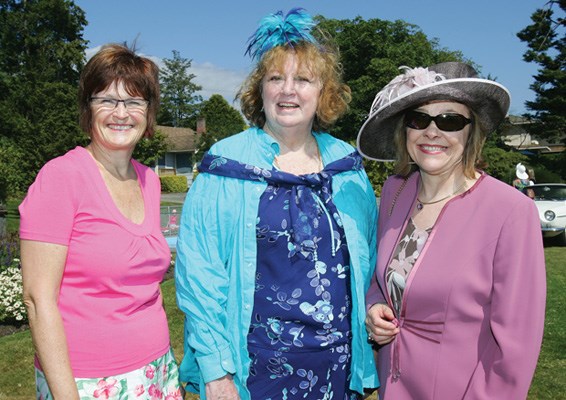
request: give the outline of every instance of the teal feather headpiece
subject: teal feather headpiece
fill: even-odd
[[[288,44],[292,46],[294,44],[302,41],[306,41],[314,44],[318,44],[311,31],[315,24],[311,16],[302,8],[292,8],[284,18],[282,11],[267,15],[261,20],[259,26],[252,36],[248,39],[248,46],[245,55],[249,54],[253,60],[258,60],[268,51],[276,46]]]

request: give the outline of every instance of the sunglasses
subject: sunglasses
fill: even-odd
[[[433,120],[438,129],[447,132],[453,132],[461,130],[467,125],[471,123],[472,120],[458,113],[444,113],[434,116],[421,112],[412,110],[406,113],[405,118],[405,126],[409,127],[413,129],[422,130],[426,129]]]

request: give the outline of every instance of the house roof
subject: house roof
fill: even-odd
[[[520,151],[532,151],[544,154],[549,153],[558,153],[566,150],[566,146],[562,143],[566,140],[565,136],[562,139],[550,141],[545,138],[534,137],[529,132],[529,125],[533,123],[529,118],[518,116],[509,115],[507,118],[507,124],[503,124],[501,134],[506,144]]]
[[[193,130],[189,128],[184,128],[172,127],[157,125],[156,130],[161,132],[165,137],[169,152],[181,152],[188,151],[192,152],[196,149],[196,145],[199,135]]]

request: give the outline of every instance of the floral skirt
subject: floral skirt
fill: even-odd
[[[75,378],[79,394],[80,400],[93,399],[119,399],[182,400],[183,398],[179,382],[178,367],[171,348],[165,355],[136,370],[122,374],[101,378]],[[52,400],[53,396],[50,392],[44,373],[36,368],[36,398],[42,400]]]

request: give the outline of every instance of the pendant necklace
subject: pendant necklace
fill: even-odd
[[[463,184],[458,187],[454,192],[438,200],[433,201],[429,202],[425,202],[421,201],[417,196],[417,203],[416,207],[419,211],[423,209],[424,205],[430,205],[438,203],[447,199],[453,196],[459,192],[462,188],[464,188],[467,182],[468,181],[464,180]]]

